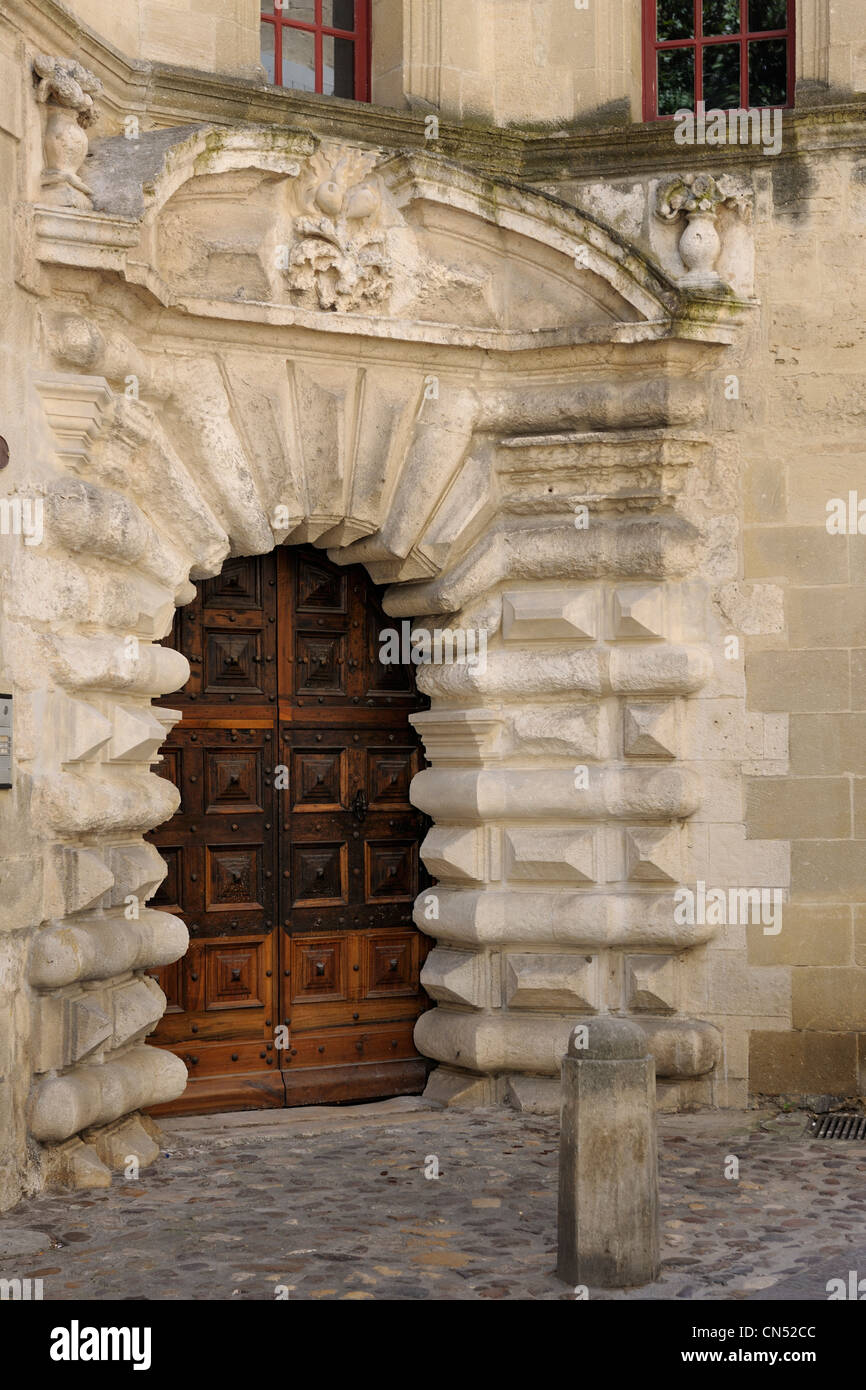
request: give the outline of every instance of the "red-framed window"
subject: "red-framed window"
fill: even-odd
[[[707,110],[791,107],[794,103],[795,65],[794,29],[796,0],[643,0],[644,120],[668,119],[681,109],[695,110],[698,101],[704,101]]]
[[[283,87],[364,101],[370,100],[370,0],[263,0],[261,12],[261,58],[270,82]]]

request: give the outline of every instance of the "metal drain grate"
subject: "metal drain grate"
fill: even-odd
[[[866,1140],[866,1116],[847,1113],[816,1116],[811,1123],[812,1136],[819,1139],[842,1140]]]

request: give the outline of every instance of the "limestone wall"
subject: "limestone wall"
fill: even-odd
[[[373,0],[373,100],[389,105],[407,105],[439,111],[450,119],[491,122],[565,125],[579,118],[631,120],[640,118],[640,7],[629,0],[606,0],[577,6],[573,0],[475,0],[469,5],[457,0]],[[395,43],[402,30],[402,44]]]
[[[106,0],[77,0],[70,8],[75,15],[130,58],[166,63],[198,70],[255,78],[260,72],[260,0],[216,0],[212,3],[199,3],[195,0]]]

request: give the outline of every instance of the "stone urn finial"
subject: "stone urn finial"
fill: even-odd
[[[33,61],[34,76],[37,80],[36,100],[46,106],[47,115],[43,139],[44,165],[41,181],[42,202],[56,206],[84,208],[92,207],[91,190],[77,175],[88,151],[86,128],[94,122],[99,113],[93,99],[102,89],[102,81],[75,60],[67,60],[38,54]]]
[[[688,272],[678,283],[689,288],[717,289],[724,288],[724,282],[714,269],[721,251],[721,243],[716,223],[717,212],[722,206],[737,210],[746,218],[751,210],[746,196],[735,190],[726,176],[716,178],[707,174],[693,174],[680,177],[658,188],[656,213],[661,219],[673,222],[683,218],[686,224],[679,242],[679,254]]]

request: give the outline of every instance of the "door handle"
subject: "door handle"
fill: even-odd
[[[351,810],[353,815],[358,822],[363,822],[366,817],[368,809],[368,800],[365,792],[363,788],[359,788],[355,794],[351,804]]]

